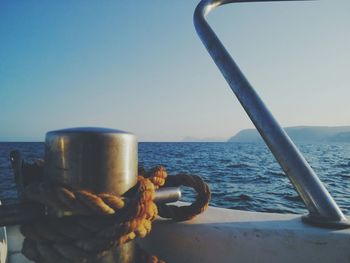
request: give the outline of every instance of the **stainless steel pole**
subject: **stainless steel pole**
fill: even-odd
[[[56,182],[70,186],[74,189],[86,189],[97,193],[106,192],[121,195],[123,194],[137,183],[137,176],[138,154],[136,137],[133,134],[117,130],[96,128],[76,128],[54,131],[50,132],[46,134],[45,152],[45,177],[52,182]],[[130,242],[121,246],[97,262],[117,262],[130,263],[134,262],[134,242]],[[65,211],[51,211],[51,213],[61,215]]]
[[[236,96],[280,165],[289,178],[305,204],[309,212],[308,216],[304,217],[305,221],[322,226],[338,228],[349,227],[349,223],[329,193],[305,159],[286,133],[273,116],[241,71],[209,25],[206,20],[206,16],[214,9],[219,6],[230,3],[257,2],[272,2],[281,0],[264,0],[260,1],[256,0],[202,0],[198,5],[194,14],[194,24],[197,32],[204,45]]]

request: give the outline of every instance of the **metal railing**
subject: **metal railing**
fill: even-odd
[[[228,3],[259,2],[273,2],[282,0],[264,0],[260,1],[256,0],[202,0],[198,5],[194,14],[194,24],[197,32],[204,45],[234,93],[247,113],[267,145],[301,197],[309,212],[303,219],[307,222],[325,227],[340,228],[348,227],[349,223],[336,203],[305,159],[284,130],[279,124],[241,71],[209,25],[206,20],[206,16],[215,8]],[[290,0],[293,1],[304,1],[302,0]]]

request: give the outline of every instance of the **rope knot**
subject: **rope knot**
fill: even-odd
[[[24,195],[25,199],[42,203],[50,209],[61,211],[73,215],[61,218],[54,218],[46,217],[39,221],[21,226],[21,232],[25,237],[22,252],[26,257],[36,262],[85,262],[102,256],[113,247],[121,245],[138,237],[142,238],[151,232],[152,223],[158,215],[178,221],[187,220],[204,211],[208,205],[210,198],[210,191],[208,186],[199,176],[183,174],[168,176],[166,169],[162,166],[156,166],[148,172],[140,168],[137,184],[123,196],[114,195],[109,193],[92,193],[86,190],[76,190],[60,185],[43,182],[36,182],[26,185],[24,189]],[[178,207],[174,205],[163,204],[158,206],[154,203],[155,191],[164,186],[183,186],[192,187],[197,193],[197,197],[194,203],[188,206]],[[26,171],[23,171],[24,176]]]

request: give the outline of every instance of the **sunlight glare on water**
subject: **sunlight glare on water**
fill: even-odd
[[[160,164],[166,167],[170,175],[182,172],[200,175],[209,183],[212,193],[211,205],[221,207],[253,211],[287,213],[303,213],[307,212],[300,198],[279,166],[265,145],[260,143],[139,143],[139,164],[147,169]],[[345,214],[350,215],[350,144],[331,143],[321,143],[317,144],[298,144],[299,148],[339,205]],[[0,188],[1,198],[4,202],[16,199],[16,191],[12,172],[10,167],[9,154],[11,150],[16,149],[22,152],[24,159],[29,161],[38,158],[44,158],[44,143],[0,143],[0,173],[1,179]],[[193,193],[184,188],[184,201],[192,201]]]

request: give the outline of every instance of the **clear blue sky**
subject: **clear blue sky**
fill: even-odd
[[[241,129],[253,126],[206,52],[195,32],[192,22],[192,13],[198,1],[89,1],[33,1],[0,1],[0,141],[43,141],[46,131],[63,128],[82,126],[96,126],[116,128],[134,132],[141,141],[180,141],[184,136],[228,138]],[[304,125],[350,125],[350,0],[326,0],[314,2],[239,4],[222,7],[209,16],[210,22],[230,51],[238,64],[283,126]]]

